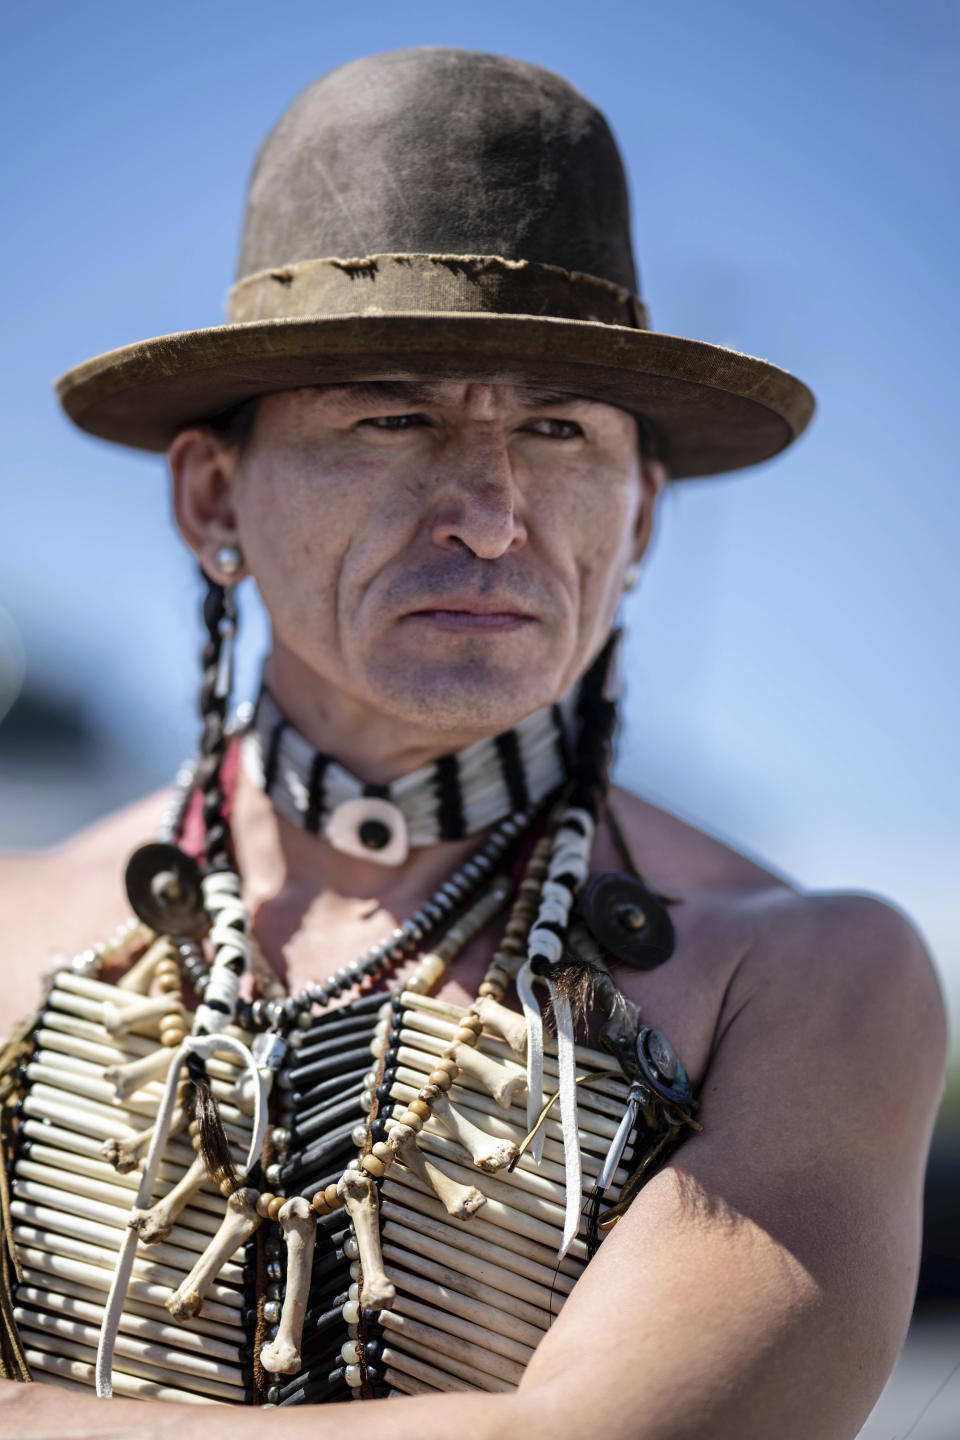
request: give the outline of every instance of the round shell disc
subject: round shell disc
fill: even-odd
[[[582,893],[579,903],[580,913],[591,934],[602,948],[622,963],[637,969],[652,969],[666,962],[672,954],[676,943],[675,931],[665,905],[638,877],[621,872],[604,872],[591,878]]]
[[[138,918],[159,934],[175,937],[192,937],[205,927],[208,921],[203,902],[200,871],[195,861],[177,846],[158,842],[141,846],[130,856],[125,873],[125,887],[130,904]]]

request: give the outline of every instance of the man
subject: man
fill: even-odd
[[[408,937],[508,812],[553,792],[560,745],[579,744],[559,818],[533,819],[515,861],[531,885],[530,845],[553,857],[525,926],[527,963],[511,973],[506,939],[495,953],[524,1006],[530,1057],[538,992],[551,989],[563,1093],[564,971],[601,952],[627,1002],[600,1016],[591,1038],[626,1013],[668,1036],[699,1097],[698,1129],[626,1205],[514,1386],[457,1385],[457,1362],[474,1368],[478,1343],[394,1376],[413,1395],[388,1411],[340,1408],[229,1416],[234,1433],[347,1434],[386,1414],[394,1434],[595,1433],[636,1437],[853,1437],[883,1385],[907,1326],[916,1271],[923,1162],[944,1065],[945,1029],[937,984],[917,938],[897,913],[861,896],[801,896],[765,870],[632,796],[600,793],[610,721],[606,642],[628,571],[643,559],[663,483],[757,462],[789,444],[810,417],[806,388],[765,362],[647,331],[633,271],[620,160],[601,116],[558,78],[519,62],[440,50],[401,52],[350,65],[311,86],[271,135],[255,170],[231,325],[116,351],[66,376],[60,393],[73,419],[105,437],[169,452],[178,525],[209,579],[203,704],[206,728],[192,819],[212,875],[240,875],[234,934],[250,929],[266,959],[265,996],[286,985],[291,1023],[355,988],[351,964],[392,932]],[[126,918],[117,867],[159,827],[167,796],[114,816],[51,856],[5,861],[6,952],[16,959],[4,997],[10,1023],[35,1006],[40,972],[51,948],[83,948]],[[252,574],[272,616],[273,642],[247,764],[232,773],[222,731],[231,585]],[[103,1433],[104,1413],[117,1428],[199,1434],[203,1412],[117,1400],[108,1413],[85,1396],[6,1383],[3,1433]],[[497,937],[480,922],[436,987],[437,999],[470,1008],[477,991],[514,993],[489,977]],[[626,883],[632,904],[605,910],[585,871]],[[428,837],[400,792],[426,769]],[[375,1178],[394,1157],[368,1130],[359,1166]],[[401,944],[391,978],[421,977],[433,962]],[[285,1007],[240,1003],[240,1015],[278,1034]],[[280,1199],[252,1169],[246,1177],[270,1223]],[[607,928],[612,913],[637,915],[638,943]],[[469,756],[490,751],[501,767],[472,781]],[[229,948],[214,916],[214,972]],[[567,1196],[572,1157],[563,1095]],[[565,730],[570,705],[578,705],[579,733]],[[545,742],[534,759],[524,724]],[[509,805],[483,809],[505,787]]]

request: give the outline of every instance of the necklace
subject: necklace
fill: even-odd
[[[570,775],[575,693],[526,717],[510,730],[445,755],[383,786],[362,782],[330,756],[314,748],[283,715],[269,691],[263,687],[243,743],[243,765],[248,776],[286,818],[315,834],[322,834],[337,850],[391,867],[404,863],[410,848],[479,834],[507,814],[534,809]]]

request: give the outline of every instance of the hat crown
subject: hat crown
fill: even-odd
[[[617,147],[603,114],[565,80],[530,63],[477,52],[433,47],[390,52],[352,62],[321,77],[300,94],[263,143],[251,179],[237,278],[321,257],[351,258],[384,254],[483,255],[545,264],[593,276],[636,293],[637,279],[630,238],[627,182]]]

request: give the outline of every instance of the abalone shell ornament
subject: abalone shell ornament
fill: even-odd
[[[130,856],[125,873],[125,887],[130,904],[137,917],[158,934],[179,938],[192,938],[207,926],[208,920],[203,901],[200,870],[193,858],[175,845],[157,842],[141,846]]]
[[[665,905],[637,876],[621,872],[603,872],[591,878],[581,894],[578,908],[583,921],[598,944],[615,960],[636,969],[652,969],[666,962],[674,951],[676,940],[674,927]]]

